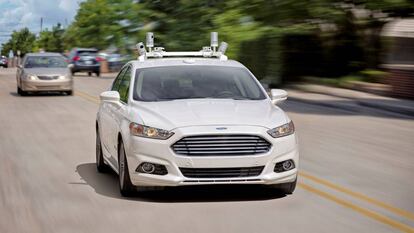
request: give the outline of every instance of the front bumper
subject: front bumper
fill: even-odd
[[[215,126],[198,126],[196,127],[185,127],[174,130],[174,135],[167,140],[160,140],[130,136],[126,145],[126,151],[129,170],[131,181],[134,185],[141,186],[173,186],[190,185],[213,184],[273,184],[293,182],[297,176],[299,161],[299,157],[297,139],[295,134],[280,138],[273,138],[267,134],[268,128],[252,126],[229,126],[226,134],[236,134],[257,135],[262,137],[272,144],[271,149],[266,153],[254,155],[230,156],[194,156],[178,155],[171,149],[171,145],[182,138],[188,136],[218,134]],[[260,175],[256,176],[231,178],[190,178],[186,177],[181,173],[180,168],[225,168],[248,167],[255,167],[258,166],[265,166]],[[167,168],[168,175],[154,175],[135,172],[138,165],[143,162],[148,162],[163,165]],[[279,173],[273,171],[276,163],[291,159],[295,164],[295,168],[291,170]]]
[[[22,80],[21,85],[21,89],[24,91],[68,91],[73,90],[73,80],[71,79],[67,79],[65,80]]]
[[[73,68],[72,67],[72,72],[99,72],[100,70],[100,64],[85,65],[81,65],[75,64]]]

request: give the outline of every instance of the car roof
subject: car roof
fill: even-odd
[[[42,52],[40,53],[27,53],[26,56],[61,56],[63,55],[59,53],[49,52]]]
[[[239,67],[244,68],[245,66],[238,62],[233,60],[222,60],[215,58],[204,58],[182,57],[175,57],[173,58],[153,58],[147,59],[143,61],[134,60],[129,62],[128,64],[132,64],[135,68],[149,68],[154,67],[177,66],[192,65],[211,66],[220,66],[235,67]]]

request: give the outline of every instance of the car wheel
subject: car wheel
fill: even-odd
[[[296,187],[297,179],[295,179],[295,181],[288,183],[278,184],[273,187],[277,189],[278,190],[279,190],[284,193],[284,194],[289,195],[293,193]]]
[[[21,88],[17,86],[17,92],[20,96],[22,93]]]
[[[73,95],[73,91],[66,91],[65,93],[70,96]]]
[[[109,170],[109,166],[104,162],[103,154],[101,144],[100,135],[98,129],[96,132],[96,165],[98,172],[103,173],[107,172]]]
[[[100,72],[97,72],[95,73],[97,77],[100,77]]]
[[[125,197],[129,197],[133,195],[135,190],[133,185],[130,180],[130,178],[127,161],[124,146],[122,140],[119,145],[119,157],[118,161],[119,169],[119,186],[121,195]]]
[[[91,76],[92,74],[92,72],[88,72],[88,76]]]
[[[73,71],[71,71],[72,76],[75,76],[75,72]]]
[[[27,94],[27,92],[22,90],[21,88],[18,88],[18,93],[22,96],[26,96]],[[19,90],[20,90],[20,91],[19,92]]]

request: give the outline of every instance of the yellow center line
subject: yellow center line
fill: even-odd
[[[349,195],[353,197],[361,200],[376,206],[380,207],[389,211],[393,213],[401,216],[411,220],[414,220],[414,214],[411,213],[407,211],[403,210],[382,202],[378,200],[371,198],[363,194],[359,193],[353,191],[332,183],[328,181],[322,179],[303,172],[299,172],[299,176],[306,178],[315,182],[321,184],[338,191]]]
[[[335,196],[325,192],[319,190],[308,185],[302,183],[298,183],[299,187],[300,187],[308,191],[316,194],[332,201],[333,201],[338,204],[351,209],[364,215],[368,217],[393,227],[401,231],[406,232],[414,233],[414,228],[391,219],[385,216],[372,211],[361,207],[357,205],[339,198]]]
[[[298,186],[308,191],[316,194],[329,200],[333,201],[338,204],[351,209],[364,215],[371,218],[400,230],[406,232],[414,233],[414,228],[377,213],[373,211],[363,208],[357,205],[320,190],[312,187],[303,183],[298,183]],[[359,193],[355,192],[332,183],[303,172],[299,172],[299,176],[306,178],[315,182],[326,186],[333,189],[349,195],[369,203],[383,208],[391,212],[409,219],[414,220],[414,215],[409,212],[392,206]],[[98,97],[93,96],[81,91],[76,91],[75,94],[76,95],[92,102],[99,104],[100,102]]]
[[[75,95],[83,98],[94,103],[99,104],[100,102],[98,98],[94,96],[93,96],[81,91],[75,91],[74,95],[75,93]]]

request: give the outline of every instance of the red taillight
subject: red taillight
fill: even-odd
[[[102,62],[103,60],[103,58],[99,57],[97,57],[95,58],[97,62]]]
[[[74,58],[73,56],[73,61],[77,61],[81,59],[80,58],[79,56],[75,56]]]

